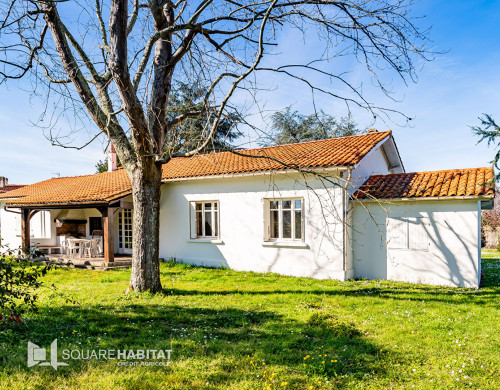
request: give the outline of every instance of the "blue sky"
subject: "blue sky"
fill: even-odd
[[[478,124],[478,116],[485,111],[500,119],[500,35],[497,30],[500,17],[500,1],[448,1],[426,0],[417,3],[416,14],[426,15],[426,19],[421,22],[424,26],[433,26],[430,35],[433,49],[446,52],[438,56],[433,62],[424,64],[417,83],[406,87],[396,79],[392,84],[397,102],[392,101],[368,86],[369,82],[362,68],[353,67],[351,76],[368,82],[367,92],[375,103],[399,110],[414,118],[412,125],[402,127],[395,123],[377,121],[374,126],[380,130],[392,129],[401,155],[407,171],[429,170],[487,166],[493,157],[495,150],[483,144],[476,145],[478,139],[472,133],[469,126]],[[42,101],[30,99],[29,84],[22,82],[0,86],[0,176],[7,176],[10,183],[31,183],[59,175],[66,176],[94,173],[96,160],[104,158],[102,143],[96,143],[83,150],[64,149],[51,146],[40,128],[34,127],[31,123],[36,121],[42,110]],[[267,109],[277,109],[293,104],[295,108],[305,113],[311,113],[310,99],[305,103],[302,96],[293,92],[295,87],[292,83],[287,86],[282,84],[265,97]],[[322,99],[321,106],[328,113],[339,116],[344,114],[340,104]],[[362,129],[370,125],[370,117],[365,113],[358,113],[354,118]],[[293,42],[284,38],[282,49],[284,55]]]

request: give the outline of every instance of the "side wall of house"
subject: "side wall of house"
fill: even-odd
[[[200,265],[226,267],[237,270],[263,272],[273,272],[288,275],[322,278],[344,279],[343,262],[342,232],[343,226],[340,220],[342,216],[342,190],[329,183],[323,183],[312,177],[305,179],[297,174],[276,174],[186,181],[164,184],[162,188],[160,223],[160,256],[164,258],[174,258],[180,261]],[[265,211],[265,198],[302,198],[304,207],[304,242],[297,244],[283,244],[274,246],[264,241]],[[190,238],[190,220],[193,224],[189,203],[193,201],[218,201],[220,206],[220,239],[219,243],[205,242]]]
[[[355,203],[353,218],[354,230],[352,240],[355,278],[384,279],[416,283],[452,286],[478,287],[480,280],[480,207],[477,200],[450,200],[433,201],[396,201],[390,204],[381,204],[370,202]],[[387,218],[406,219],[424,218],[418,220],[425,221],[426,249],[387,249]]]
[[[390,173],[389,168],[389,164],[380,145],[378,148],[371,151],[360,163],[356,168],[352,170],[347,192],[351,195],[372,175],[384,175]],[[346,236],[345,240],[346,252],[346,269],[348,278],[353,278],[355,275],[355,271],[353,237],[354,232],[353,225],[353,220],[352,216],[353,212],[353,204],[349,202],[349,199],[346,199],[347,208],[348,212],[346,216]],[[348,176],[347,172],[344,172],[344,180],[348,180]]]

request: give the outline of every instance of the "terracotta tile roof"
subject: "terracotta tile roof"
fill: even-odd
[[[482,196],[494,196],[494,172],[492,167],[485,168],[463,169],[406,173],[383,175],[375,175],[370,177],[358,190],[353,196],[359,199],[373,199],[439,197]]]
[[[66,204],[89,203],[106,203],[112,200],[128,194],[131,190],[129,178],[124,170],[116,170],[118,171],[84,176],[54,178],[30,185],[8,193],[0,194],[0,199],[13,199],[6,202],[9,205],[47,205]]]
[[[3,187],[0,187],[0,194],[10,191],[16,190],[25,186],[25,185],[10,184]]]
[[[282,170],[299,167],[304,168],[342,166],[353,166],[360,162],[362,158],[380,142],[391,136],[391,131],[376,132],[355,136],[262,148],[243,150],[236,153],[224,152],[200,155],[189,158],[175,158],[163,166],[162,180],[170,180],[238,173],[278,170]],[[123,169],[113,172],[84,176],[56,178],[37,183],[6,194],[0,194],[0,199],[9,198],[8,205],[47,205],[106,202],[129,194],[131,190],[129,179]]]
[[[163,175],[163,180],[203,176],[286,169],[297,167],[306,168],[356,165],[371,150],[381,141],[391,136],[391,131],[377,132],[354,136],[329,139],[325,140],[291,144],[262,148],[243,150],[237,154],[230,152],[223,152],[200,155],[185,159],[177,158],[172,160],[164,166]]]

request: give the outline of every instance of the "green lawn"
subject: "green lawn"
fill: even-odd
[[[43,279],[47,285],[54,284],[58,290],[43,289],[40,294],[40,312],[27,318],[24,323],[0,331],[0,389],[221,389],[326,389],[330,388],[401,389],[500,389],[500,254],[495,251],[484,252],[485,286],[479,290],[435,287],[380,281],[359,281],[337,282],[192,267],[172,264],[162,264],[162,281],[167,295],[124,294],[130,271],[104,272],[56,269]],[[164,367],[122,367],[114,360],[69,361],[69,365],[56,371],[50,367],[26,367],[27,340],[47,348],[57,336],[60,349],[173,349],[171,365]]]

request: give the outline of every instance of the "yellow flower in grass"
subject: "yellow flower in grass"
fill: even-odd
[[[287,382],[281,382],[281,387],[283,387],[287,385],[289,383]]]

